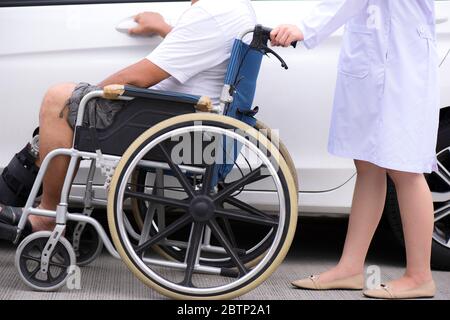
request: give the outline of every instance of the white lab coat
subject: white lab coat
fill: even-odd
[[[434,0],[325,0],[318,5],[310,16],[303,21],[300,26],[305,36],[304,45],[308,48],[313,48],[345,23],[345,33],[340,58],[329,140],[329,152],[338,156],[367,161],[384,168],[408,172],[427,173],[437,169],[436,146],[439,118],[438,58],[436,49]]]

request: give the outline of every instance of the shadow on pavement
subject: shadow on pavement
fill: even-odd
[[[293,259],[299,262],[330,262],[330,260],[338,261],[340,257],[344,244],[347,230],[348,218],[305,217],[299,217],[296,234],[288,258]],[[367,262],[371,264],[397,266],[404,266],[404,250],[395,237],[387,224],[382,220],[372,242],[368,255]]]

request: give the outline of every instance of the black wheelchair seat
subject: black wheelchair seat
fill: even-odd
[[[158,123],[176,116],[195,112],[195,106],[190,103],[157,99],[141,98],[139,97],[127,103],[123,109],[116,114],[112,125],[104,129],[96,129],[94,136],[89,127],[77,127],[74,148],[81,151],[88,152],[95,152],[98,148],[105,154],[118,156],[122,156],[131,144],[144,132]],[[152,160],[159,160],[158,154]]]

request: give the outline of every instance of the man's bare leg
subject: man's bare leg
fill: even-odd
[[[39,120],[40,126],[40,152],[39,159],[37,164],[40,165],[46,156],[52,151],[59,148],[71,148],[73,139],[73,131],[67,122],[67,109],[64,110],[62,119],[60,115],[67,101],[70,97],[76,85],[71,83],[67,83],[54,86],[48,90],[45,96],[41,107]],[[43,193],[40,208],[50,210],[55,210],[60,200],[61,192],[67,171],[70,158],[60,156],[52,160],[44,177],[43,186]],[[30,216],[30,221],[33,227],[33,232],[44,230],[53,230],[55,222],[54,218],[50,218],[37,216]]]

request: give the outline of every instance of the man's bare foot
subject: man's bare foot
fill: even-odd
[[[45,217],[33,215],[30,215],[29,218],[28,218],[32,226],[32,232],[45,231],[53,231],[55,227],[56,223],[54,218]]]

